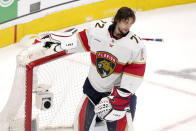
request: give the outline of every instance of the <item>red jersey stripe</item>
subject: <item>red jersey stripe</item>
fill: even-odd
[[[137,63],[133,63],[125,65],[124,70],[125,73],[131,74],[137,76],[143,77],[144,76],[146,64],[144,63],[141,64]]]
[[[88,41],[86,33],[86,30],[82,30],[84,31],[79,32],[79,37],[83,46],[84,47],[86,51],[90,51],[90,46],[88,45]]]
[[[94,52],[92,52],[90,53],[91,57],[91,60],[92,64],[96,65],[96,61],[94,60],[96,60],[96,56]]]
[[[122,73],[123,71],[123,67],[125,66],[119,63],[118,62],[114,70],[115,73]]]

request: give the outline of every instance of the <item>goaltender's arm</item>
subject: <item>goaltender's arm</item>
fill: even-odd
[[[90,29],[86,30],[88,29],[84,29],[83,31],[78,32],[76,36],[77,38],[77,47],[69,50],[69,53],[82,52],[89,52],[90,51],[90,47],[89,42],[91,38],[91,36],[89,32],[90,32]]]
[[[146,49],[143,43],[141,42],[139,42],[134,50],[132,50],[132,55],[130,57],[129,61],[124,67],[124,71],[122,77],[120,88],[123,88],[129,91],[133,94],[135,93],[138,88],[141,84],[142,83],[145,71],[146,63]]]

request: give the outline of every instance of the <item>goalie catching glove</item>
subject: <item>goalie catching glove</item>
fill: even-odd
[[[38,42],[42,42],[44,43],[44,47],[47,48],[53,48],[55,52],[59,52],[64,50],[68,50],[76,47],[77,45],[77,39],[76,35],[77,29],[73,28],[73,29],[68,30],[64,32],[60,32],[52,31],[41,33],[37,36],[40,37],[34,42],[35,44],[38,40]]]
[[[74,33],[78,30],[74,28],[70,30],[69,30],[66,32],[56,32],[50,31],[52,32],[46,32],[38,35],[34,40],[34,42],[30,41],[32,42],[23,50],[17,55],[17,63],[21,65],[25,65],[31,62],[32,61],[51,55],[64,50],[68,50],[76,47],[77,45],[77,40],[76,33]],[[28,41],[27,42],[28,44]]]
[[[114,87],[112,93],[107,97],[102,98],[100,102],[95,106],[95,110],[94,110],[98,117],[103,120],[110,121],[115,121],[120,119],[124,117],[126,113],[129,109],[130,103],[130,99],[132,96],[132,94],[128,91],[122,88]]]

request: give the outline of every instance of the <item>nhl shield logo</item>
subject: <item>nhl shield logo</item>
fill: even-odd
[[[101,51],[100,51],[96,53],[96,67],[98,72],[102,78],[104,78],[112,74],[116,66],[117,60],[117,58],[111,54],[107,52]]]

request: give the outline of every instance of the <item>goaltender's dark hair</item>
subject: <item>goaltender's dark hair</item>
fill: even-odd
[[[116,25],[117,23],[118,22],[124,19],[126,20],[127,19],[131,17],[133,18],[133,22],[135,22],[136,18],[134,11],[130,8],[126,7],[121,7],[117,12],[113,19],[113,24]]]

